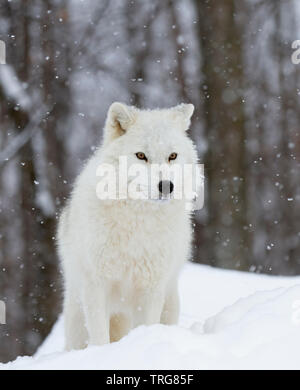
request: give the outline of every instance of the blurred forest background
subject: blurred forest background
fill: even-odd
[[[205,208],[195,214],[195,238],[193,261],[243,271],[288,275],[300,274],[300,105],[300,65],[294,65],[291,60],[293,40],[300,39],[300,5],[298,0],[93,0],[0,0],[0,37],[7,45],[7,64],[0,67],[0,299],[7,303],[7,326],[0,326],[0,361],[4,362],[24,354],[32,354],[49,332],[61,309],[62,288],[55,243],[57,218],[83,162],[100,142],[107,109],[112,102],[117,100],[144,107],[167,107],[183,102],[191,102],[197,107],[190,133],[197,145],[201,162],[206,166],[206,193]]]

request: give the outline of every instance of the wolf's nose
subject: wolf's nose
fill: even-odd
[[[166,181],[160,181],[158,185],[159,191],[160,193],[164,195],[168,195],[172,193],[174,189],[174,184],[170,181]]]

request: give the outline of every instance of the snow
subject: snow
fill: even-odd
[[[142,326],[132,331],[119,342],[99,347],[93,346],[81,351],[63,352],[63,318],[60,318],[49,336],[34,357],[19,357],[16,361],[4,365],[0,365],[0,369],[162,369],[300,369],[300,277],[278,277],[228,271],[188,263],[182,271],[180,281],[181,313],[179,326],[152,325],[148,327]]]

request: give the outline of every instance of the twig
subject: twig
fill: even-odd
[[[43,106],[31,119],[28,123],[24,130],[11,141],[8,145],[0,154],[0,165],[4,164],[16,155],[25,144],[30,141],[32,137],[38,133],[41,130],[40,125],[43,119],[50,115],[54,107],[50,110]]]

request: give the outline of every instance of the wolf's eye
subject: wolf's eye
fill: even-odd
[[[169,160],[170,161],[175,160],[177,157],[177,153],[172,153],[171,155],[170,153]]]
[[[148,161],[146,156],[143,152],[139,152],[137,153],[136,154],[137,158],[141,160]]]

